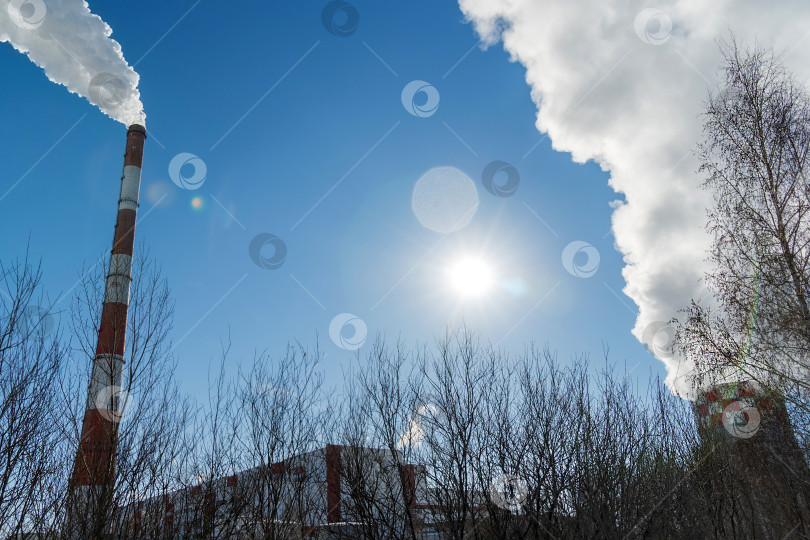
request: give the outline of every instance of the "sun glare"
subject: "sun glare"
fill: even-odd
[[[467,297],[479,297],[490,291],[495,282],[494,275],[490,267],[482,261],[474,258],[466,258],[459,261],[449,269],[449,279],[452,286],[460,295]]]

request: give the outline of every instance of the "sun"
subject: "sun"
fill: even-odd
[[[481,297],[492,289],[495,283],[495,276],[490,266],[480,259],[472,257],[466,257],[459,260],[448,269],[448,275],[449,283],[456,292],[462,296],[467,297]]]

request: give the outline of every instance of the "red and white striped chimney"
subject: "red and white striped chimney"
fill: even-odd
[[[142,125],[132,124],[128,130],[117,217],[96,348],[79,446],[70,483],[71,491],[70,520],[84,523],[81,529],[101,527],[112,502],[109,497],[115,478],[115,473],[122,378],[136,217],[138,202],[144,142],[146,138],[146,130]]]

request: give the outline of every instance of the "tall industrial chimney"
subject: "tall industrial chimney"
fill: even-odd
[[[121,390],[136,217],[138,202],[144,142],[147,133],[143,126],[135,124],[128,128],[116,223],[96,348],[80,440],[70,484],[70,500],[68,506],[68,520],[69,536],[76,538],[99,538],[109,533],[109,517],[114,503],[112,493],[115,477]]]

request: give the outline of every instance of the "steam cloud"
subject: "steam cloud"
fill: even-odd
[[[806,40],[810,23],[810,4],[799,0],[778,2],[681,0],[651,4],[620,0],[583,0],[575,2],[554,2],[550,0],[459,0],[461,9],[487,46],[502,40],[505,51],[524,66],[533,101],[538,106],[537,129],[548,134],[555,150],[570,152],[575,162],[594,160],[610,173],[610,186],[625,197],[626,202],[613,202],[612,224],[616,246],[624,256],[625,293],[636,302],[640,311],[632,333],[667,365],[667,383],[686,397],[690,394],[689,366],[670,352],[665,343],[671,332],[664,323],[679,314],[692,297],[711,302],[701,284],[710,239],[704,228],[709,196],[698,188],[701,181],[692,152],[701,135],[701,115],[709,90],[715,90],[721,57],[716,40],[729,38],[731,30],[742,47],[758,43],[773,47],[786,65],[803,81],[810,75],[810,48]]]
[[[100,17],[92,13],[85,0],[0,0],[0,41],[9,43],[43,69],[51,81],[65,86],[71,91],[85,98],[110,117],[126,125],[136,123],[145,124],[145,116],[138,89],[139,75],[125,61],[119,44],[111,38],[112,30]]]

